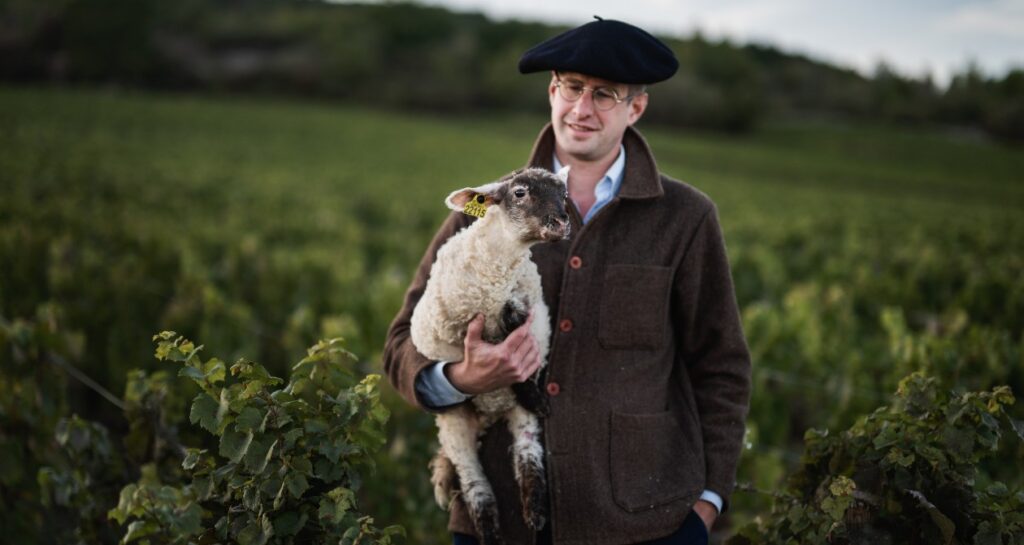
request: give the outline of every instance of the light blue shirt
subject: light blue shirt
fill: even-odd
[[[620,144],[619,154],[615,161],[594,188],[595,201],[583,219],[584,224],[590,221],[600,209],[609,203],[618,193],[622,184],[626,158],[624,146]],[[553,164],[555,172],[559,171],[563,166],[558,159],[557,155],[553,154]]]
[[[427,368],[417,376],[415,384],[416,392],[424,404],[435,409],[450,406],[465,401],[471,397],[455,388],[444,373],[444,369],[450,362],[442,361]],[[590,221],[597,212],[617,196],[622,184],[626,160],[626,154],[624,146],[620,144],[618,157],[594,188],[595,201],[583,219],[584,224]],[[714,504],[720,513],[723,503],[721,497],[716,493],[706,489],[699,498]],[[553,169],[556,173],[563,166],[553,152]]]

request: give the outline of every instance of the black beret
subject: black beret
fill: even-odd
[[[620,21],[601,19],[595,16],[596,20],[565,32],[536,45],[524,53],[519,62],[518,69],[523,74],[548,70],[576,72],[621,83],[634,84],[649,84],[669,79],[678,70],[678,62],[673,53],[664,43],[642,29]]]

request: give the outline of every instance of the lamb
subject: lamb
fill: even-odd
[[[453,192],[445,201],[451,209],[482,217],[455,235],[439,249],[424,292],[411,317],[411,339],[420,354],[439,361],[458,361],[464,357],[463,343],[469,322],[478,314],[484,314],[483,339],[497,344],[527,320],[530,310],[534,311],[530,329],[537,342],[544,368],[551,335],[548,309],[543,301],[540,276],[530,257],[530,247],[539,242],[560,240],[568,236],[569,224],[566,210],[568,166],[556,175],[538,167],[517,171],[494,183]],[[501,544],[496,498],[477,455],[478,436],[504,417],[513,438],[512,456],[514,472],[519,489],[526,524],[536,530],[545,524],[547,489],[538,415],[546,412],[546,401],[538,383],[539,369],[529,381],[474,397],[471,402],[461,404],[436,416],[440,448],[430,465],[436,500],[446,510],[460,491],[484,545]]]

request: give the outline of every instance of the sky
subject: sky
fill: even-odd
[[[496,19],[514,19],[554,23],[574,26],[592,20],[593,15],[630,22],[656,34],[685,37],[699,29],[707,39],[727,38],[737,43],[756,43],[773,45],[787,52],[798,53],[871,74],[882,60],[902,74],[917,77],[929,74],[940,84],[945,84],[953,73],[960,72],[973,60],[987,75],[1001,76],[1013,67],[1024,68],[1024,0],[616,0],[418,0],[426,4],[443,6],[459,11],[478,11]]]

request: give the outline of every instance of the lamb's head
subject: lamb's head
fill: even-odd
[[[554,174],[542,168],[528,168],[514,172],[495,182],[475,188],[466,188],[453,192],[445,201],[451,209],[475,215],[483,215],[485,210],[497,206],[508,220],[508,224],[522,242],[529,243],[560,240],[568,236],[570,228],[569,217],[566,211],[568,166]]]

